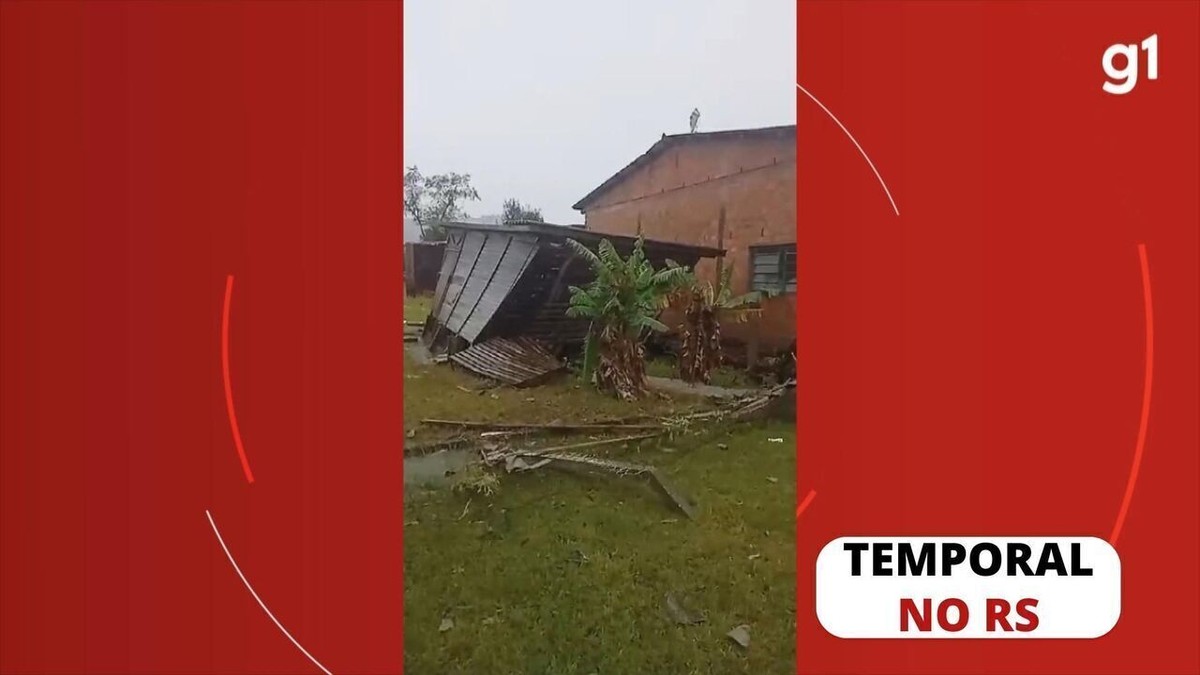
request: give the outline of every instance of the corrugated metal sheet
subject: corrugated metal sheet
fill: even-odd
[[[565,366],[539,342],[526,338],[511,339],[496,337],[473,345],[467,349],[453,354],[450,358],[453,362],[479,375],[514,386],[520,386],[531,383]]]
[[[487,239],[487,234],[479,232],[465,232],[461,251],[451,272],[444,295],[437,310],[437,319],[440,324],[446,325],[463,294],[464,289],[473,273],[475,266],[478,261]]]
[[[489,324],[497,311],[533,258],[537,248],[537,238],[525,236],[514,236],[509,239],[501,258],[474,308],[466,316],[457,332],[464,339],[474,342]]]
[[[450,282],[461,255],[465,234],[460,231],[450,231],[448,236],[431,308],[426,320],[425,328],[422,335],[422,342],[431,349],[438,332],[439,323],[437,319],[446,296]]]
[[[478,257],[465,283],[461,294],[449,316],[444,323],[447,329],[469,340],[462,332],[462,327],[478,305],[480,300],[485,294],[492,279],[512,240],[511,236],[500,234],[488,234],[484,237]]]
[[[435,290],[433,302],[431,309],[431,315],[436,317],[439,313],[447,292],[450,280],[460,258],[465,235],[460,232],[451,232],[448,237],[437,286]]]
[[[592,273],[585,261],[572,259],[570,252],[565,246],[539,241],[539,247],[528,268],[500,307],[486,335],[514,336],[520,335],[536,339],[546,344],[557,345],[580,341],[590,325],[586,319],[575,319],[565,316],[569,300],[568,285],[583,285],[592,279]]]

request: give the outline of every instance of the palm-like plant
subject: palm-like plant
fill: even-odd
[[[743,322],[756,315],[759,310],[753,306],[770,295],[761,291],[756,291],[734,296],[731,288],[732,266],[724,268],[715,287],[710,281],[695,280],[689,290],[682,328],[682,344],[679,361],[679,375],[684,381],[709,383],[712,371],[722,363],[722,352],[719,314],[723,313],[738,322]]]
[[[591,319],[592,324],[585,353],[585,377],[591,377],[591,363],[595,363],[595,381],[600,388],[626,399],[641,397],[646,391],[643,341],[649,333],[669,330],[657,318],[671,294],[693,280],[690,271],[670,261],[665,268],[658,270],[646,259],[640,237],[628,257],[623,259],[608,239],[601,240],[596,252],[574,240],[567,240],[574,254],[588,262],[597,277],[585,287],[570,286],[571,296],[567,316]]]

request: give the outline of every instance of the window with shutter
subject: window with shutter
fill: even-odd
[[[775,293],[794,293],[796,289],[796,244],[787,245],[757,246],[750,248],[751,290]]]

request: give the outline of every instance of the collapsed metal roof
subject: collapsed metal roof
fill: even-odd
[[[565,241],[570,238],[595,250],[601,240],[608,239],[623,256],[631,253],[637,238],[595,232],[551,224],[526,222],[500,226],[465,223],[448,223],[446,247],[430,313],[421,339],[434,353],[455,352],[492,337],[536,339],[551,349],[584,339],[588,321],[565,316],[569,301],[569,285],[581,286],[591,282],[594,273],[585,261],[577,259]],[[645,240],[642,245],[647,258],[657,269],[669,260],[691,267],[701,258],[722,256],[723,250],[672,242]]]

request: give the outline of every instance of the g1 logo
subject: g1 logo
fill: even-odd
[[[1140,56],[1137,44],[1115,44],[1108,47],[1103,56],[1102,63],[1104,71],[1110,80],[1103,83],[1103,91],[1116,95],[1123,95],[1133,90],[1137,84]],[[1155,81],[1158,77],[1158,37],[1155,33],[1141,42],[1141,50],[1146,51],[1147,67],[1147,79]],[[1118,56],[1124,56],[1124,67],[1118,69],[1114,62]]]

